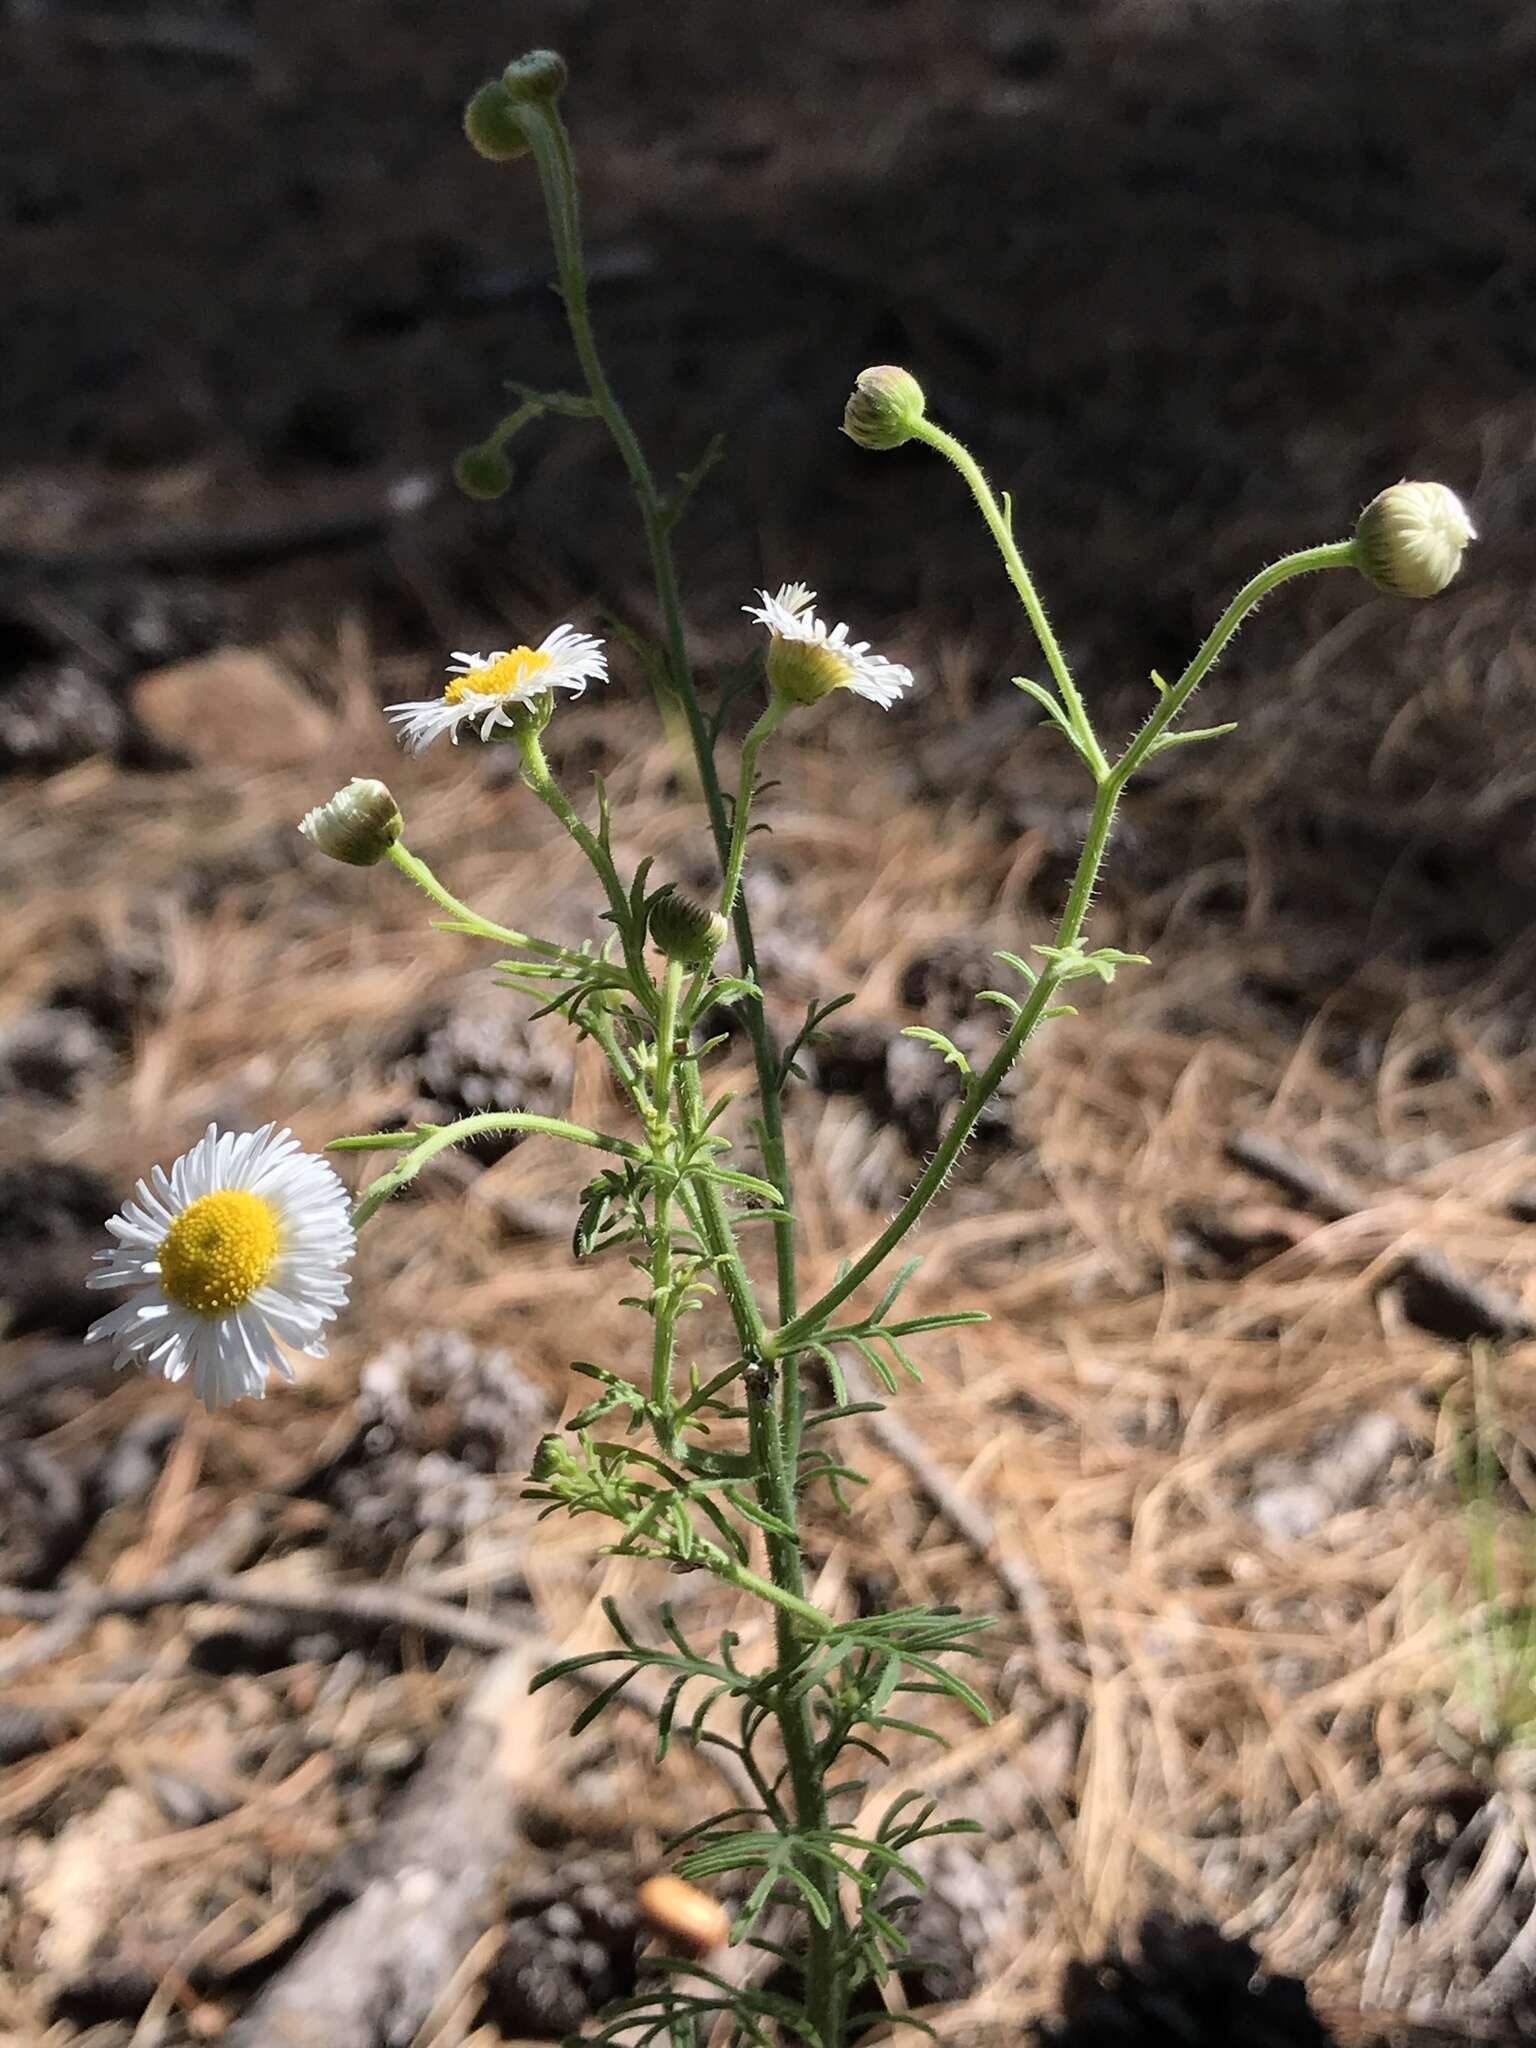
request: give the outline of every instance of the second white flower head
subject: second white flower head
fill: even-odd
[[[119,1367],[135,1359],[144,1370],[174,1381],[190,1374],[195,1392],[211,1410],[245,1395],[261,1397],[269,1369],[293,1378],[283,1347],[324,1356],[324,1328],[348,1298],[344,1269],[355,1247],[346,1190],[327,1161],[303,1151],[290,1133],[269,1125],[251,1133],[221,1133],[211,1124],[204,1138],[165,1172],[157,1166],[107,1226],[116,1243],[96,1256],[101,1266],[87,1285],[132,1290],[129,1301],[92,1324],[87,1339],[111,1341]]]
[[[607,662],[602,642],[565,624],[554,629],[536,648],[525,645],[486,654],[454,652],[448,673],[449,679],[440,697],[389,706],[389,715],[400,728],[399,737],[408,750],[418,754],[445,733],[456,743],[462,726],[476,727],[482,740],[490,739],[498,727],[514,731],[520,716],[559,689],[579,696],[591,681],[607,679]]]
[[[760,590],[760,605],[742,608],[769,631],[768,676],[773,688],[799,704],[815,703],[835,689],[846,688],[886,709],[893,705],[914,680],[911,670],[870,651],[868,642],[851,642],[846,623],[829,626],[814,610],[815,592],[800,583],[782,585],[775,595]]]

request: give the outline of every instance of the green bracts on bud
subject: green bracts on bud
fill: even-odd
[[[404,822],[392,793],[385,784],[375,779],[355,778],[324,803],[307,812],[298,828],[326,856],[355,866],[369,866],[380,862],[400,838]]]
[[[878,451],[896,448],[910,440],[926,409],[925,396],[915,377],[900,367],[881,364],[861,371],[845,409],[842,431],[861,448]]]
[[[1355,532],[1355,565],[1376,587],[1392,595],[1421,599],[1438,595],[1456,578],[1466,546],[1477,537],[1464,505],[1456,494],[1440,483],[1403,481],[1381,492],[1361,513]]]
[[[567,81],[567,66],[558,53],[547,49],[537,49],[526,53],[508,65],[502,75],[502,83],[509,97],[515,102],[551,101],[561,96]]]
[[[536,1483],[547,1483],[557,1478],[571,1478],[579,1469],[563,1437],[557,1431],[545,1434],[539,1441],[529,1475]]]
[[[488,80],[472,97],[466,107],[463,123],[466,137],[477,153],[491,162],[510,162],[528,154],[531,148],[518,101],[509,91],[503,79]]]
[[[649,931],[652,942],[666,957],[689,969],[700,969],[708,966],[728,936],[729,926],[722,915],[677,892],[669,884],[653,899],[649,914]]]
[[[511,463],[500,446],[493,440],[464,449],[454,461],[453,472],[456,485],[470,498],[482,501],[491,501],[505,495],[514,480]]]

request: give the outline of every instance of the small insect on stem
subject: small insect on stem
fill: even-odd
[[[749,1397],[758,1401],[766,1401],[772,1396],[776,1383],[776,1374],[772,1363],[755,1358],[746,1364],[743,1374],[744,1386]]]

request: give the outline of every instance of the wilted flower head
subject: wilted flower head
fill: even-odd
[[[1477,537],[1465,507],[1456,494],[1440,483],[1403,481],[1381,492],[1361,513],[1355,532],[1356,564],[1371,583],[1392,595],[1427,599],[1442,592],[1457,575],[1466,546]]]
[[[195,1392],[210,1410],[245,1395],[261,1397],[269,1368],[292,1380],[283,1345],[316,1357],[325,1355],[324,1328],[348,1298],[343,1269],[355,1248],[346,1190],[327,1161],[303,1152],[290,1132],[268,1125],[253,1133],[221,1133],[211,1124],[202,1140],[174,1163],[169,1175],[157,1167],[106,1227],[118,1243],[96,1255],[104,1268],[87,1280],[92,1288],[132,1287],[132,1299],[92,1324],[87,1340],[112,1340],[119,1367],[135,1359],[144,1370],[177,1382],[190,1372]]]
[[[838,688],[846,688],[888,709],[914,681],[911,670],[870,652],[868,642],[850,643],[844,622],[830,628],[814,613],[815,592],[799,583],[782,585],[776,594],[760,591],[761,605],[742,608],[771,633],[766,666],[771,687],[798,704],[813,704]]]
[[[876,451],[896,448],[911,439],[917,423],[923,418],[927,402],[921,387],[908,371],[894,365],[879,365],[861,371],[845,409],[843,431],[861,447]]]
[[[392,793],[382,781],[356,777],[324,803],[308,811],[298,828],[323,854],[349,864],[364,866],[377,864],[400,838],[403,820]]]
[[[499,727],[514,732],[521,721],[548,710],[553,692],[561,688],[579,696],[591,680],[606,680],[607,664],[602,643],[567,624],[556,627],[536,649],[525,645],[488,654],[455,652],[448,674],[450,678],[440,698],[388,706],[389,715],[400,727],[400,740],[417,754],[446,732],[456,743],[462,725],[475,725],[484,741]]]

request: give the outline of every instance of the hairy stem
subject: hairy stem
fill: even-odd
[[[388,849],[387,856],[393,865],[437,905],[450,913],[454,929],[538,954],[549,960],[584,968],[589,965],[583,956],[552,942],[544,941],[488,920],[467,906],[445,888],[425,862],[398,841]]]
[[[1263,598],[1284,581],[1322,569],[1353,566],[1353,543],[1329,544],[1292,554],[1257,574],[1234,598],[1177,682],[1165,694],[1125,752],[1101,779],[1084,844],[1053,944],[1070,949],[1080,941],[1119,802],[1126,784],[1170,729],[1244,619]],[[777,1357],[797,1348],[815,1333],[827,1316],[878,1270],[912,1230],[943,1185],[982,1112],[1048,1010],[1061,982],[1060,968],[1048,962],[985,1070],[970,1081],[959,1109],[926,1168],[896,1216],[874,1242],[816,1302],[771,1337],[767,1355]]]
[[[1108,764],[1091,724],[1069,668],[1012,533],[1010,516],[998,503],[981,468],[962,443],[925,418],[914,426],[914,434],[947,458],[966,481],[1003,558],[1007,573],[1030,621],[1060,693],[1064,708],[1085,758],[1099,780],[1108,772]]]

